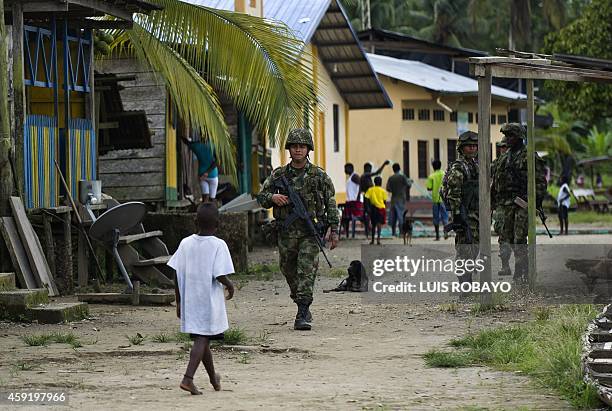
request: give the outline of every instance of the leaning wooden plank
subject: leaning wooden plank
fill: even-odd
[[[2,217],[0,220],[0,230],[4,239],[20,284],[23,288],[32,289],[39,288],[31,269],[27,255],[22,243],[16,226],[13,217]]]
[[[38,238],[27,216],[22,202],[19,197],[11,197],[10,202],[17,228],[27,254],[33,274],[38,279],[41,286],[48,288],[50,296],[55,296],[60,294],[55,284]]]

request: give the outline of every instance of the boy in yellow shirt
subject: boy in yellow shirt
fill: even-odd
[[[365,194],[365,198],[369,199],[370,205],[370,215],[372,227],[372,239],[369,244],[374,244],[374,240],[375,232],[377,232],[377,245],[381,244],[380,240],[381,228],[386,221],[386,208],[385,203],[388,199],[386,190],[381,187],[382,183],[382,178],[378,175],[374,180],[375,185],[369,188]]]

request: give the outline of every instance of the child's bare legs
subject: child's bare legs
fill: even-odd
[[[195,338],[193,346],[190,353],[190,358],[185,375],[180,385],[181,389],[188,391],[193,395],[200,395],[202,394],[194,384],[193,382],[193,378],[201,361],[203,363],[209,375],[211,383],[216,391],[220,390],[219,379],[214,372],[214,367],[212,359],[212,354],[209,345],[209,341],[207,337],[200,336]]]
[[[207,342],[202,359],[202,362],[206,370],[209,377],[209,380],[215,391],[220,391],[221,389],[220,381],[221,379],[220,375],[215,372],[212,353],[207,339]]]

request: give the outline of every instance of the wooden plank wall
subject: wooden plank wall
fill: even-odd
[[[132,149],[111,151],[99,157],[99,178],[102,182],[102,190],[121,202],[132,200],[137,200],[151,202],[163,202],[165,198],[165,134],[166,92],[161,80],[157,80],[152,72],[140,66],[135,59],[124,58],[122,59],[112,59],[96,62],[96,71],[100,73],[127,74],[136,76],[136,80],[118,82],[124,88],[120,93],[124,110],[145,110],[151,135],[152,148],[144,149]]]

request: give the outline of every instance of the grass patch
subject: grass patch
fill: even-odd
[[[278,264],[254,264],[249,266],[246,272],[240,272],[236,273],[233,277],[239,280],[248,280],[269,281],[274,280],[276,276],[280,273],[280,268]]]
[[[127,336],[126,334],[126,337],[129,341],[131,345],[139,345],[143,343],[145,339],[146,338],[139,333],[135,334],[137,335],[131,336]]]
[[[434,349],[424,354],[424,359],[426,364],[431,367],[444,368],[452,368],[465,367],[470,365],[473,363],[469,354],[462,352],[449,352],[437,350]]]
[[[459,308],[458,304],[454,302],[450,302],[452,303],[442,304],[438,307],[441,312],[454,313],[458,312]]]
[[[599,312],[594,305],[569,305],[558,308],[537,308],[534,313],[535,320],[516,326],[488,329],[451,341],[450,345],[458,350],[448,353],[432,350],[424,356],[427,365],[438,367],[459,367],[477,364],[490,366],[501,370],[519,371],[529,376],[542,385],[554,389],[574,406],[580,408],[593,408],[601,405],[593,387],[584,384],[580,361],[582,347],[581,338],[588,324]]]
[[[243,329],[237,327],[235,328],[231,328],[227,330],[224,334],[224,339],[221,344],[234,345],[243,345],[249,341],[249,339],[246,333]]]
[[[82,343],[80,341],[78,337],[71,333],[49,333],[51,334],[28,335],[22,337],[22,339],[27,345],[32,346],[45,346],[51,344],[51,343],[68,344],[72,346],[72,348],[77,348],[82,347]]]
[[[151,336],[151,341],[159,343],[167,343],[175,341],[175,340],[172,335],[167,334],[163,333],[162,333]]]
[[[327,275],[328,277],[337,278],[343,278],[347,276],[347,271],[346,269],[338,268],[333,268],[328,270]]]
[[[180,343],[182,342],[183,343],[190,342],[191,340],[190,336],[188,333],[176,332],[173,337],[173,340]]]
[[[612,223],[612,213],[599,213],[592,211],[578,211],[569,213],[568,217],[570,225],[570,228],[572,223],[581,223],[588,224],[588,223],[605,225],[609,227]]]

